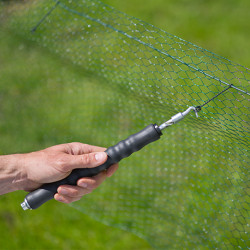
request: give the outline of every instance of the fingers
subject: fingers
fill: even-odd
[[[107,169],[107,177],[111,177],[115,172],[118,168],[118,164],[115,164],[111,166]]]
[[[71,148],[71,152],[73,152],[75,154],[86,154],[94,152],[102,152],[106,150],[107,149],[102,147],[90,145],[76,142],[72,142],[74,143],[70,143],[66,144]]]
[[[59,164],[62,171],[67,172],[71,171],[76,168],[91,168],[96,167],[106,162],[107,158],[107,154],[104,152],[94,152],[96,153],[91,153],[80,155],[65,155]]]
[[[92,192],[94,188],[95,189],[105,180],[107,176],[107,173],[108,172],[104,171],[91,178],[82,178],[78,180],[77,184],[78,186],[63,185],[58,188],[58,192],[54,197],[56,200],[65,203],[70,203],[79,200],[83,196],[87,194]]]
[[[49,148],[47,148],[51,150],[63,152],[68,154],[77,155],[86,154],[94,152],[101,152],[105,151],[106,148],[90,145],[77,142],[71,142],[73,143],[68,143],[56,145]]]
[[[93,191],[91,190],[82,190],[84,189],[76,186],[74,188],[70,188],[65,186],[62,188],[58,189],[59,192],[54,196],[55,200],[59,201],[60,202],[67,203],[71,203],[77,201],[81,199],[83,195],[85,195]]]

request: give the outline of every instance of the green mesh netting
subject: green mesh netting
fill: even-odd
[[[70,111],[72,119],[72,129],[82,128],[83,134],[79,140],[94,144],[110,146],[138,131],[150,123],[162,123],[178,112],[184,111],[187,107],[201,105],[232,83],[231,88],[202,108],[197,119],[193,113],[183,121],[165,131],[161,140],[145,148],[122,162],[119,171],[96,191],[77,202],[73,206],[101,221],[133,232],[148,240],[155,248],[172,249],[203,249],[214,248],[218,249],[247,248],[249,241],[249,188],[248,149],[249,129],[248,124],[249,70],[244,67],[157,28],[149,24],[118,11],[96,0],[63,1],[28,1],[12,8],[6,23],[14,31],[55,53],[70,64],[74,63],[76,68],[95,76],[96,82],[84,82],[77,86],[78,91],[70,95],[83,99],[81,103],[74,103],[76,109]],[[74,79],[68,80],[74,86]]]

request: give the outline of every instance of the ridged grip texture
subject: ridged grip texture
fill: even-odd
[[[161,133],[157,126],[158,125],[155,125],[151,124],[142,130],[137,133],[130,136],[126,139],[121,141],[114,146],[110,147],[106,150],[107,154],[115,161],[113,162],[118,162],[124,158],[128,157],[129,156],[133,153],[140,150],[142,148],[150,143],[159,139],[161,135]]]
[[[106,150],[108,157],[107,161],[103,164],[95,168],[91,168],[77,169],[73,170],[69,176],[62,180],[52,183],[46,184],[31,193],[27,194],[25,198],[31,209],[36,209],[49,200],[53,198],[57,191],[57,188],[61,185],[67,184],[68,185],[76,185],[79,178],[86,177],[91,177],[110,167],[112,165],[129,156],[133,153],[139,150],[148,144],[159,139],[161,135],[161,132],[157,125],[151,124],[139,132],[130,136],[126,139],[121,141],[114,146],[110,147]]]

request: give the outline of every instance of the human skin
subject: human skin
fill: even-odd
[[[104,163],[107,159],[107,154],[104,152],[105,148],[74,142],[72,143],[62,144],[50,147],[39,151],[23,154],[4,155],[0,157],[0,194],[3,194],[19,190],[31,191],[46,183],[54,182],[62,179],[68,176],[74,168],[91,168],[96,167]],[[119,166],[115,164],[106,171],[104,171],[93,177],[85,177],[78,180],[76,186],[66,185],[62,185],[58,188],[54,198],[58,201],[65,203],[70,203],[79,200],[82,196],[91,192],[96,188],[108,177],[112,176]]]

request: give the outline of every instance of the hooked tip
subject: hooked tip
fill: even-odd
[[[201,109],[198,108],[193,106],[190,106],[187,110],[182,113],[183,116],[185,116],[192,110],[194,110],[195,113],[197,118],[198,118],[198,113]]]
[[[186,110],[186,111],[178,113],[175,115],[171,117],[171,119],[165,122],[159,126],[160,131],[161,130],[165,129],[165,128],[177,123],[178,122],[183,119],[184,119],[185,116],[193,110],[194,110],[195,113],[197,118],[198,118],[198,112],[202,109],[197,107],[191,106]]]

